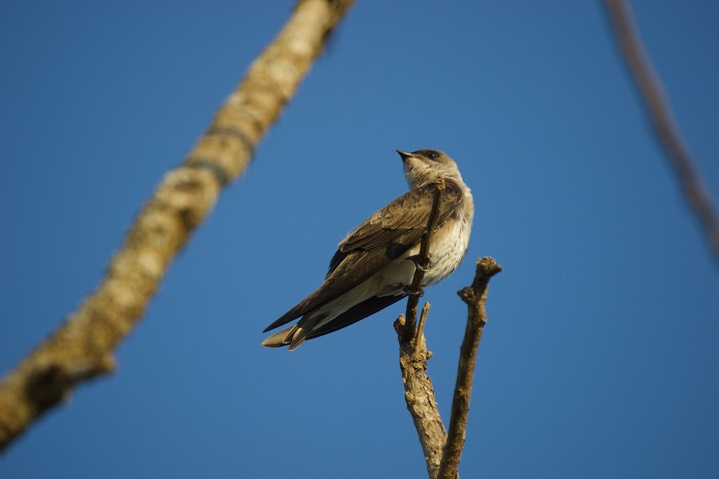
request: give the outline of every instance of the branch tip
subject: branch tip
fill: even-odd
[[[477,266],[476,272],[476,276],[481,279],[489,279],[503,270],[502,266],[497,263],[492,257],[484,257],[477,260],[476,266]]]
[[[430,303],[426,301],[422,309],[417,327],[417,330],[415,334],[413,347],[415,351],[421,347],[424,340],[424,328],[430,307]],[[427,352],[431,355],[431,353]]]
[[[486,321],[486,315],[485,306],[489,281],[493,276],[502,271],[502,267],[491,257],[485,257],[477,260],[475,277],[471,285],[460,290],[458,294],[467,305],[468,313],[465,333],[461,347],[448,431],[437,476],[442,479],[455,479],[464,446],[472,387],[478,349]]]

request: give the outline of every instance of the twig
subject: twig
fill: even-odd
[[[429,310],[431,306],[429,302],[425,302],[420,315],[419,321],[417,325],[417,331],[414,338],[414,342],[413,347],[416,349],[421,347],[420,342],[424,336],[423,332]]]
[[[300,0],[283,30],[252,65],[242,82],[217,113],[209,129],[190,152],[184,164],[170,171],[162,180],[132,226],[124,244],[112,260],[107,274],[98,287],[52,336],[20,363],[0,384],[0,452],[48,409],[60,404],[78,384],[114,370],[113,350],[139,320],[176,254],[188,241],[192,232],[211,210],[222,188],[241,174],[249,164],[254,149],[292,96],[314,60],[321,52],[329,36],[352,4],[354,0]]]
[[[631,10],[626,0],[606,0],[605,4],[620,47],[627,65],[642,97],[656,135],[675,171],[683,188],[690,209],[695,215],[703,229],[716,258],[719,259],[719,220],[710,195],[695,166],[687,146],[672,114],[668,99],[645,51],[633,20]]]
[[[434,194],[432,206],[428,220],[427,226],[422,237],[420,247],[420,251],[415,260],[417,266],[414,274],[412,283],[408,290],[408,300],[406,310],[405,321],[399,333],[401,343],[410,342],[415,337],[416,331],[416,326],[417,310],[419,298],[422,294],[422,290],[421,283],[431,260],[430,255],[431,234],[437,225],[437,220],[439,215],[441,200],[445,187],[444,183],[441,179]]]
[[[491,257],[486,257],[477,261],[476,275],[471,286],[463,288],[458,294],[468,307],[468,316],[465,334],[461,347],[448,434],[442,457],[438,475],[439,479],[455,479],[464,445],[477,352],[486,322],[486,311],[485,306],[490,278],[503,270]]]

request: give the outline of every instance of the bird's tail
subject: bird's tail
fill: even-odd
[[[271,335],[262,342],[263,346],[272,348],[289,346],[289,351],[293,351],[302,344],[305,340],[309,338],[319,318],[309,318],[306,316],[303,320],[296,324]]]
[[[296,324],[281,330],[273,334],[267,338],[262,342],[262,346],[273,348],[283,347],[289,345],[296,329],[299,327]]]

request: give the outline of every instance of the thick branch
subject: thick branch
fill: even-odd
[[[419,331],[415,341],[400,342],[400,355],[399,360],[405,394],[405,401],[416,429],[425,459],[428,472],[430,478],[436,477],[441,460],[442,450],[446,440],[446,432],[440,416],[436,400],[432,381],[426,373],[427,369],[427,363],[432,354],[427,349],[424,335]],[[395,328],[399,332],[400,325],[405,318],[401,316],[395,323]],[[424,310],[428,308],[428,304]]]
[[[453,479],[457,477],[458,468],[464,446],[470,401],[477,353],[486,320],[486,311],[485,306],[490,278],[503,270],[491,257],[486,257],[477,261],[476,275],[471,286],[463,288],[458,294],[467,305],[468,309],[468,318],[464,337],[461,347],[448,433],[442,456],[439,472],[437,477],[441,479]]]
[[[645,51],[633,20],[630,8],[625,0],[606,0],[605,4],[620,47],[627,65],[642,97],[656,135],[679,179],[689,206],[699,221],[716,256],[719,260],[719,220],[710,195],[695,167],[690,153],[673,117],[668,99]]]
[[[251,66],[245,77],[218,112],[207,132],[201,137],[184,162],[165,176],[133,224],[122,247],[110,263],[107,274],[98,287],[50,338],[41,344],[0,382],[0,451],[42,414],[59,403],[80,383],[113,370],[113,350],[139,320],[175,255],[187,242],[192,232],[210,212],[222,188],[235,179],[248,167],[254,149],[295,92],[316,57],[321,53],[328,37],[352,4],[354,0],[300,0],[296,6],[289,21],[277,37]]]

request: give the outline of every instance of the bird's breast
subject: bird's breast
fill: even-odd
[[[450,217],[434,234],[431,238],[430,247],[430,266],[425,275],[423,283],[428,286],[437,283],[451,274],[459,265],[464,257],[468,247],[471,229],[471,215],[462,214],[455,217]]]

